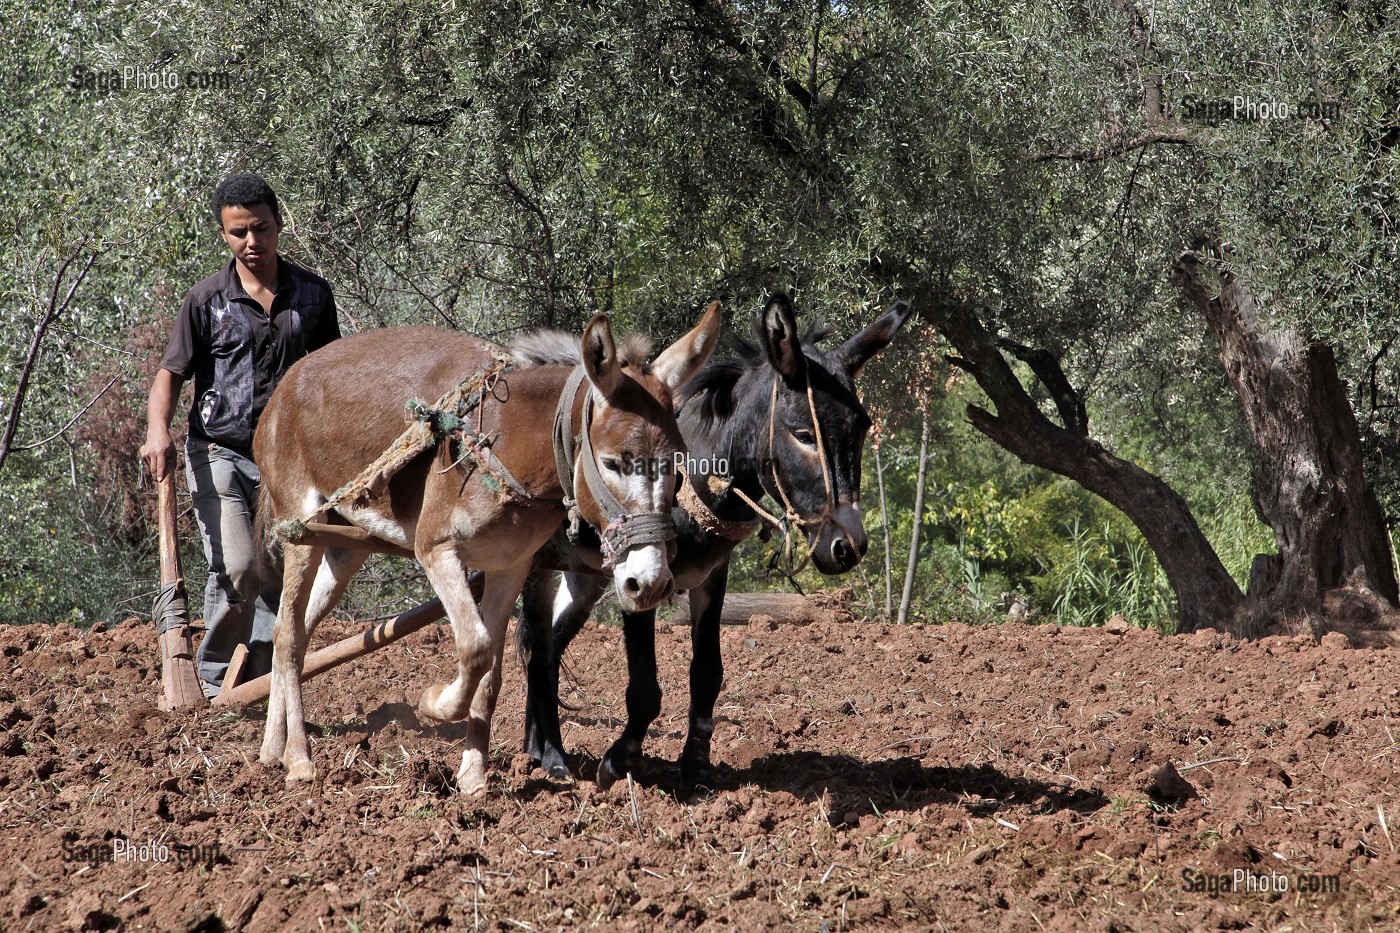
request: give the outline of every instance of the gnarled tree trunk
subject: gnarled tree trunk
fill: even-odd
[[[1178,631],[1187,632],[1231,620],[1244,597],[1199,527],[1185,500],[1160,478],[1133,463],[1118,458],[1089,436],[1086,408],[1051,355],[997,340],[987,331],[971,307],[926,296],[920,307],[960,354],[952,362],[972,374],[997,409],[995,415],[978,406],[968,406],[968,416],[977,429],[1023,461],[1071,478],[1120,509],[1144,535],[1168,578],[1178,600]],[[1042,413],[1007,363],[1002,352],[1009,352],[1029,363],[1053,398],[1064,426],[1057,425]]]
[[[1219,341],[1224,369],[1237,394],[1259,458],[1254,500],[1261,517],[1274,531],[1280,553],[1256,556],[1246,597],[1256,633],[1320,614],[1329,595],[1344,590],[1372,617],[1399,603],[1390,543],[1381,509],[1364,476],[1359,430],[1330,346],[1308,342],[1290,324],[1266,322],[1245,278],[1197,251],[1184,252],[1173,265],[1173,279],[1202,313]]]

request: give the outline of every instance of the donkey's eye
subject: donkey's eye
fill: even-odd
[[[810,446],[815,446],[815,437],[811,431],[804,429],[800,429],[793,432],[794,438],[800,443]]]
[[[609,471],[613,473],[621,473],[621,467],[620,463],[617,459],[610,457],[604,457],[602,460],[603,466]]]

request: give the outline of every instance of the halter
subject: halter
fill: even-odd
[[[577,438],[585,483],[608,523],[600,531],[604,569],[611,569],[619,557],[632,547],[643,544],[673,542],[677,536],[670,510],[653,513],[627,513],[608,489],[597,467],[590,434],[593,416],[593,394],[590,390],[583,402],[581,430]],[[578,509],[576,498],[570,494],[574,489],[575,436],[572,413],[578,390],[586,375],[580,365],[571,373],[556,409],[553,437],[556,467],[568,516],[567,536],[571,543],[577,544],[582,517]]]
[[[810,519],[802,517],[794,507],[779,477],[776,459],[773,455],[775,430],[778,378],[775,374],[770,395],[770,412],[768,430],[768,459],[774,485],[785,510],[781,519],[766,510],[736,486],[732,490],[761,517],[783,533],[782,552],[790,577],[800,571],[810,561],[816,546],[807,542],[807,552],[796,566],[792,565],[792,530],[794,526],[805,530],[808,526],[819,525],[828,519],[834,510],[835,500],[823,432],[816,411],[811,381],[807,379],[806,394],[821,466],[826,497],[826,508],[820,515]]]

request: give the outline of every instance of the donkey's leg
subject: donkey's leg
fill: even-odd
[[[655,609],[638,613],[623,612],[625,646],[628,665],[628,682],[626,697],[628,719],[621,736],[610,748],[598,765],[597,785],[604,790],[640,765],[642,744],[648,728],[660,712],[661,691],[657,675],[655,648]]]
[[[428,578],[446,608],[453,632],[458,658],[458,675],[454,682],[427,687],[417,707],[421,716],[442,721],[469,720],[462,764],[457,774],[459,789],[464,793],[476,793],[485,787],[485,764],[488,758],[490,721],[499,682],[500,658],[504,648],[506,623],[532,563],[527,559],[516,565],[486,574],[482,603],[479,608],[470,593],[465,566],[454,549],[445,546],[425,555],[423,562]]]
[[[283,591],[273,635],[273,658],[267,718],[259,759],[263,764],[270,767],[280,762],[288,766],[290,780],[292,764],[305,765],[298,768],[298,775],[309,778],[311,769],[302,714],[300,675],[307,638],[304,627],[305,611],[323,550],[315,547],[287,544],[283,552]]]
[[[689,717],[689,733],[679,761],[683,787],[688,790],[714,787],[714,779],[710,756],[714,706],[723,681],[723,664],[719,640],[720,618],[726,589],[729,564],[726,559],[700,586],[690,590],[689,595],[692,625],[692,659],[690,671],[691,703]]]
[[[305,584],[309,573],[298,564],[297,591],[293,600],[288,600],[285,576],[281,608],[293,603],[300,623],[295,630],[295,682],[277,691],[277,655],[281,649],[275,633],[283,627],[283,615],[279,609],[273,637],[273,691],[267,706],[267,731],[272,734],[274,706],[279,707],[284,746],[279,757],[287,766],[287,783],[313,779],[316,767],[311,763],[311,746],[307,740],[307,718],[302,704],[301,669],[307,659],[307,647],[316,628],[340,599],[353,576],[370,556],[369,551],[349,551],[343,548],[326,548],[315,564],[315,576],[308,588]],[[268,747],[265,736],[261,758],[267,764],[274,749]],[[321,549],[298,548],[298,551],[321,551]],[[288,554],[288,568],[292,562]]]
[[[569,776],[558,738],[557,683],[550,674],[557,668],[554,660],[550,628],[554,593],[554,573],[538,569],[531,572],[524,585],[517,629],[520,658],[526,674],[525,728],[524,751],[553,778],[565,778]],[[551,743],[550,734],[556,737]]]
[[[492,574],[487,583],[479,611],[488,628],[496,632],[492,666],[478,683],[471,704],[466,741],[461,765],[457,773],[458,790],[464,794],[474,794],[486,789],[486,767],[489,762],[491,725],[502,677],[502,661],[506,642],[505,630],[531,562],[527,560],[516,570]],[[493,586],[498,580],[504,585],[499,588]]]
[[[584,573],[562,573],[561,578],[562,582],[553,607],[552,646],[556,669],[555,680],[557,685],[557,667],[569,645],[588,619],[594,606],[600,601],[610,582],[608,577]]]
[[[584,623],[606,588],[608,579],[587,574],[566,574],[556,596],[552,591],[552,575],[540,571],[527,580],[520,623],[527,678],[525,751],[552,777],[563,778],[570,776],[562,744],[559,717],[558,682],[563,650]],[[548,622],[551,598],[553,619],[552,629]]]

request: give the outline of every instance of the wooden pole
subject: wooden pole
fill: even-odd
[[[922,421],[920,450],[910,549],[897,621],[901,625],[907,624],[909,615],[918,561],[918,552],[924,507],[929,439],[929,418],[925,411]]]
[[[193,661],[194,655],[188,615],[187,597],[181,568],[176,528],[175,485],[172,462],[168,467],[166,475],[157,482],[158,502],[157,514],[160,549],[160,571],[162,588],[156,599],[153,613],[162,659],[162,682],[163,692],[160,707],[167,711],[203,704],[205,700],[200,680]]]
[[[308,655],[303,666],[302,681],[356,659],[408,635],[445,616],[445,610],[439,599],[434,598],[358,635],[349,637]],[[269,697],[272,675],[267,674],[246,683],[222,690],[212,703],[216,706],[253,703]]]
[[[440,600],[434,598],[358,635],[351,636],[307,656],[303,665],[302,677],[303,681],[365,655],[406,636],[445,616],[446,612]],[[217,706],[253,703],[268,697],[272,680],[269,673],[239,686],[227,683],[212,703]],[[472,597],[479,603],[483,596],[485,581],[482,571],[472,571],[467,578]]]

